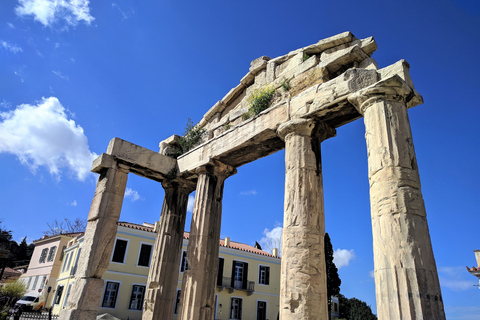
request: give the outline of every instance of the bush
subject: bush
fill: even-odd
[[[11,299],[10,300],[14,299],[18,299],[24,296],[27,291],[26,285],[25,285],[23,281],[17,280],[18,281],[9,282],[4,286],[0,288],[0,295],[5,296],[6,296]]]
[[[273,97],[276,91],[276,89],[271,86],[266,86],[261,88],[255,89],[251,95],[247,99],[249,106],[248,112],[242,115],[242,119],[245,120],[251,117],[257,115],[268,108]]]

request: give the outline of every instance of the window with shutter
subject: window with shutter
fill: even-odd
[[[39,263],[45,263],[45,260],[47,255],[48,249],[46,248],[42,250],[41,255],[39,259]]]
[[[258,283],[261,284],[265,285],[269,285],[269,279],[270,267],[268,266],[259,265],[259,278]]]

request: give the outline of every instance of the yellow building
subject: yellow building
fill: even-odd
[[[35,248],[33,253],[26,273],[25,273],[19,278],[26,284],[28,292],[32,293],[33,292],[37,295],[43,295],[45,298],[45,306],[49,307],[52,303],[53,293],[63,259],[63,251],[67,246],[68,242],[73,238],[79,235],[78,233],[69,233],[52,236],[45,236],[38,240],[33,241]]]
[[[279,302],[280,274],[280,259],[266,252],[251,246],[231,241],[227,238],[220,241],[219,266],[216,293],[216,319],[236,319],[273,320],[277,319]],[[125,222],[119,222],[114,248],[108,269],[103,276],[105,283],[101,302],[98,314],[108,313],[122,319],[128,319],[132,320],[141,319],[143,303],[150,262],[156,235],[152,224],[139,225]],[[70,242],[64,253],[65,257],[57,284],[53,310],[53,314],[59,314],[60,310],[65,307],[73,281],[79,252],[83,244],[83,237],[78,237]],[[177,294],[177,307],[179,301],[182,277],[184,271],[188,266],[186,255],[189,234],[185,233],[183,242]]]

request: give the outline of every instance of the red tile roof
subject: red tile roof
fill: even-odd
[[[261,250],[249,245],[237,242],[231,241],[229,247],[225,246],[225,239],[220,239],[219,243],[221,247],[224,247],[252,253],[270,257],[274,257],[273,255],[265,251]],[[130,228],[143,231],[150,232],[154,233],[153,225],[149,224],[142,225],[121,221],[123,222],[118,222],[118,225],[121,226]],[[189,239],[189,232],[184,232],[184,239]],[[148,226],[151,225],[152,227]]]
[[[73,238],[84,234],[84,232],[77,232],[73,233],[61,233],[56,235],[50,236],[45,235],[41,238],[33,241],[33,243],[44,240],[52,238],[59,236],[64,236],[71,237]]]

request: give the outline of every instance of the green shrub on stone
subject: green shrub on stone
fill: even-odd
[[[269,107],[271,101],[276,91],[276,89],[271,85],[256,89],[255,89],[249,97],[247,101],[248,101],[250,107],[248,112],[250,116],[254,116],[265,110]]]

